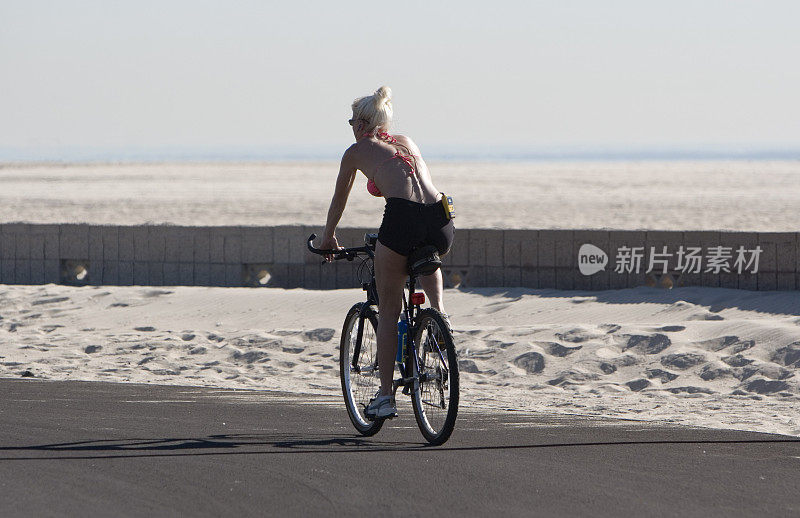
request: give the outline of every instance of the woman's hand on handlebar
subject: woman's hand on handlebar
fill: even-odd
[[[320,249],[325,250],[338,250],[342,248],[339,245],[335,235],[328,237],[324,237],[319,247]],[[327,263],[333,261],[333,256],[331,254],[327,254],[324,256]]]

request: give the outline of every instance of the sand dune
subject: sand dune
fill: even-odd
[[[638,289],[600,292],[561,292],[553,290],[499,289],[449,290],[446,295],[456,336],[462,375],[462,394],[466,405],[614,416],[800,435],[800,419],[796,410],[800,395],[800,302],[794,293],[761,293],[708,288]],[[50,285],[42,286],[0,286],[0,376],[181,384],[339,394],[338,343],[345,311],[362,296],[359,290],[318,291],[269,289],[112,287],[84,288]],[[411,410],[401,401],[400,412]]]

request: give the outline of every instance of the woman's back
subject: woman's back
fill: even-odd
[[[389,198],[400,198],[421,203],[432,203],[437,201],[439,193],[433,184],[428,168],[421,156],[418,148],[410,138],[402,135],[391,136],[385,133],[380,133],[376,135],[361,139],[353,146],[357,166],[370,180],[374,181],[382,196]]]

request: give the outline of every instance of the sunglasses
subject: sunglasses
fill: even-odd
[[[355,122],[360,121],[367,122],[366,120],[362,119],[349,119],[348,121],[349,125],[353,126]]]

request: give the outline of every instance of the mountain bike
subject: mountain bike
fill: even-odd
[[[408,266],[409,277],[404,291],[401,315],[409,326],[404,348],[400,342],[395,372],[399,372],[399,377],[393,380],[393,394],[402,386],[402,393],[411,397],[415,419],[425,439],[432,445],[440,445],[447,441],[454,428],[459,404],[459,375],[455,347],[449,323],[442,313],[433,308],[420,308],[425,301],[425,294],[415,292],[417,277],[435,272],[441,265],[436,249],[432,246],[418,248],[409,255]],[[361,257],[357,272],[362,288],[366,293],[366,301],[354,304],[345,317],[340,344],[340,376],[343,395],[350,420],[358,432],[365,436],[372,436],[379,432],[386,418],[371,419],[365,416],[365,409],[380,387],[377,353],[378,297],[374,273],[374,262],[377,234],[365,234],[364,246],[334,250],[315,249],[312,243],[317,236],[313,233],[308,239],[308,248],[313,254],[332,255],[333,259],[351,261]]]

